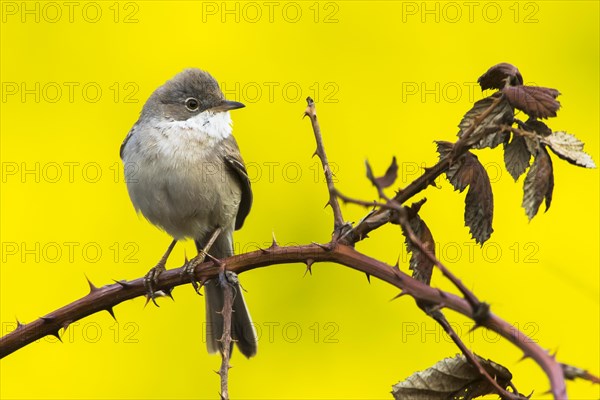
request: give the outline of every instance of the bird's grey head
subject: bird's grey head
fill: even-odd
[[[144,106],[142,112],[142,118],[157,118],[179,121],[184,121],[206,111],[216,113],[244,107],[242,103],[226,100],[217,82],[208,72],[194,68],[190,68],[183,71],[154,91]]]

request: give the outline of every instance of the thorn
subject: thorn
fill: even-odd
[[[397,260],[394,266],[393,267],[394,269],[399,270],[399,266],[400,256],[398,256]]]
[[[46,323],[50,323],[54,321],[55,319],[55,317],[49,316],[43,316],[39,318],[41,319]]]
[[[51,332],[49,335],[55,336],[62,344],[62,340],[58,332],[58,330],[54,332]]]
[[[326,244],[325,245],[314,242],[311,242],[312,244],[317,246],[324,250],[324,251],[328,252],[332,250],[331,242]]]
[[[476,323],[469,329],[468,333],[471,333],[478,329],[479,328],[483,326],[477,323]]]
[[[187,254],[184,249],[184,264],[188,264],[189,263],[189,259],[188,259]]]
[[[331,206],[331,202],[328,200],[325,204],[323,208],[328,208],[326,207]]]
[[[303,276],[306,276],[306,273],[310,273],[311,277],[312,275],[312,266],[314,262],[314,260],[310,258],[308,258],[305,262],[306,266],[306,270]]]
[[[131,285],[128,281],[124,280],[120,280],[118,281],[113,279],[114,282],[118,284],[123,288],[126,289],[131,287]]]
[[[272,243],[270,249],[277,248],[278,246],[278,244],[273,230],[272,235]]]
[[[18,319],[16,319],[17,327],[16,325],[16,330],[20,329],[24,327],[24,323],[23,325]]]
[[[524,353],[522,357],[517,361],[520,362],[521,362],[529,358],[531,358],[530,356]]]
[[[318,156],[318,149],[316,149],[312,155],[311,158],[315,158],[313,157]]]
[[[169,297],[172,301],[175,301],[173,295],[172,296],[173,288],[169,288],[164,290],[165,295]],[[197,293],[200,295],[202,295],[199,292]],[[197,289],[199,290],[201,286]]]
[[[207,253],[206,252],[206,257],[208,258],[215,263],[218,267],[223,268],[225,264],[223,261]]]
[[[106,307],[106,310],[111,316],[116,322],[117,320],[116,318],[112,307],[108,307],[107,309]]]
[[[98,290],[99,290],[90,280],[87,276],[86,274],[85,276],[87,281],[90,288],[90,294]]]
[[[365,273],[367,279],[370,285],[371,282],[370,281],[370,274],[369,273]]]
[[[61,326],[62,330],[63,328],[63,333],[67,330],[71,323],[71,321],[65,321]]]
[[[407,293],[403,291],[400,292],[400,293],[391,299],[390,298],[390,302],[399,298],[403,296],[407,295]]]

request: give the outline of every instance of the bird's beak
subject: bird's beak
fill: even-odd
[[[224,100],[222,103],[216,106],[211,108],[210,111],[217,112],[221,112],[242,108],[246,106],[242,103],[234,101]]]

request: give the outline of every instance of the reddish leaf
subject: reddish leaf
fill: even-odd
[[[550,208],[552,200],[554,185],[554,176],[552,172],[549,177],[548,183],[548,187],[545,194],[545,213]],[[550,166],[552,170],[552,164],[551,159],[548,154],[548,158],[550,161]]]
[[[528,149],[526,141],[524,137],[519,135],[513,134],[511,142],[504,145],[504,159],[506,168],[515,181],[526,171],[530,164],[531,153]]]
[[[511,64],[507,63],[501,63],[492,67],[485,73],[479,77],[478,82],[483,90],[490,89],[501,89],[505,87],[507,80],[510,85],[514,86],[523,85],[523,80],[522,76],[517,68]]]
[[[546,210],[550,207],[554,183],[552,162],[546,148],[542,145],[536,155],[533,163],[528,173],[524,182],[524,195],[522,205],[526,212],[530,221],[536,215],[543,200],[545,199],[546,205]]]
[[[527,114],[533,118],[544,118],[555,117],[557,112],[560,107],[560,103],[556,99],[560,93],[555,89],[531,86],[513,86],[507,87],[502,90],[508,99],[511,105]]]
[[[421,251],[419,247],[413,244],[406,232],[404,231],[406,248],[411,255],[410,264],[409,268],[413,271],[412,277],[428,285],[430,284],[434,264],[429,257]],[[420,201],[412,204],[408,209],[409,224],[415,234],[422,244],[435,256],[435,243],[431,232],[425,223],[418,214],[419,208],[425,203],[426,199]]]
[[[477,126],[471,135],[468,144],[475,148],[483,148],[487,147],[494,148],[508,139],[509,134],[501,129],[502,125],[507,124],[512,124],[514,116],[513,109],[507,101],[503,99],[486,118],[478,122]],[[457,136],[462,137],[481,116],[491,105],[496,100],[497,94],[483,99],[476,102],[473,106],[464,116],[459,124],[460,131]]]
[[[396,181],[398,168],[396,157],[394,157],[390,165],[383,176],[379,177],[374,177],[372,169],[368,161],[366,161],[367,177],[378,190],[386,188],[392,185]]]
[[[543,122],[533,118],[529,118],[523,125],[523,127],[526,131],[534,132],[541,136],[547,136],[552,134],[552,130]]]
[[[468,186],[469,188],[465,201],[465,226],[470,227],[470,233],[477,243],[481,244],[488,240],[493,230],[492,226],[493,214],[493,194],[490,181],[487,173],[482,165],[474,154],[468,152],[453,162],[446,174],[447,178],[451,182],[455,189],[461,192]],[[441,142],[436,142],[441,159],[448,156],[452,149],[452,144],[448,142]]]
[[[395,400],[470,400],[488,394],[495,394],[496,390],[479,372],[476,368],[469,363],[464,355],[458,355],[452,358],[445,358],[426,370],[414,373],[403,381],[394,385],[392,393]],[[488,374],[495,378],[500,386],[507,389],[512,379],[512,374],[507,368],[490,360],[474,355]]]

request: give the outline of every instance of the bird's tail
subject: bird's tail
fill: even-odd
[[[232,323],[231,336],[242,354],[249,358],[253,356],[257,353],[257,337],[255,329],[243,296],[242,290],[236,279],[228,279],[228,282],[223,282],[223,284],[232,284],[234,298],[233,303]],[[206,338],[207,348],[209,353],[215,353],[222,350],[222,345],[220,341],[223,333],[223,320],[222,313],[224,301],[224,292],[218,279],[210,279],[205,284],[206,322]],[[229,257],[233,254],[231,236],[225,240],[217,240],[211,249],[207,252],[217,259]],[[197,247],[201,247],[197,242]]]

